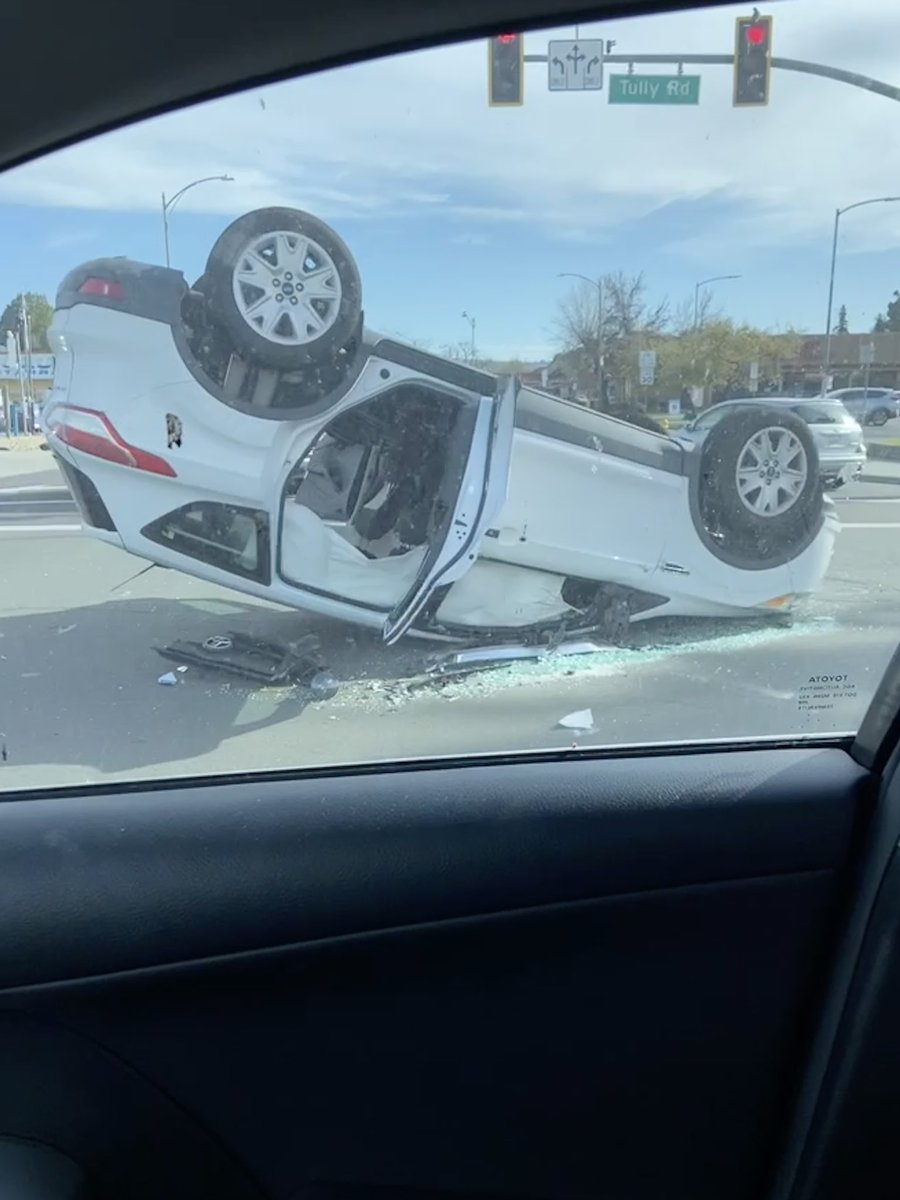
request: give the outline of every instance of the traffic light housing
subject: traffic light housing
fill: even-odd
[[[515,33],[496,36],[489,40],[489,106],[519,106],[523,104],[524,62],[524,41],[522,35]]]
[[[734,62],[734,86],[733,103],[735,107],[763,106],[768,104],[771,62],[772,16],[737,17]]]

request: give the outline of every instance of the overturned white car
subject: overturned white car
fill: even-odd
[[[364,327],[360,278],[348,248],[332,230],[308,213],[266,208],[242,216],[220,235],[201,279],[190,289],[178,271],[119,258],[95,259],[70,272],[60,287],[50,336],[58,361],[55,387],[44,411],[45,430],[90,534],[148,560],[272,601],[380,628],[389,643],[406,633],[470,641],[496,637],[532,642],[589,632],[620,636],[631,622],[659,615],[722,616],[783,611],[820,586],[839,524],[820,487],[816,448],[806,425],[790,412],[743,408],[718,424],[697,450],[613,418],[379,336]]]

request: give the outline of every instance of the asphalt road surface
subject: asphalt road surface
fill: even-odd
[[[655,621],[636,628],[629,647],[605,647],[590,656],[509,666],[448,684],[409,689],[402,681],[419,675],[435,647],[409,640],[385,649],[374,634],[268,605],[157,567],[135,578],[141,562],[82,536],[73,508],[51,466],[0,481],[0,744],[0,790],[110,780],[294,767],[436,755],[794,733],[852,731],[900,637],[900,470],[894,484],[857,483],[835,498],[844,526],[824,588],[788,626],[764,621]],[[319,634],[326,663],[342,685],[335,698],[316,701],[301,687],[264,687],[191,666],[171,688],[156,682],[170,667],[153,648],[176,639],[198,640],[232,630],[286,640],[312,629]],[[559,728],[560,717],[589,708],[590,730]],[[839,683],[810,686],[811,676],[841,676]]]

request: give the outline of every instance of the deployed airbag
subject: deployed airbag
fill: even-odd
[[[563,576],[509,565],[479,558],[463,577],[453,584],[437,612],[438,620],[457,625],[495,627],[520,627],[556,619],[573,609],[562,599],[561,590],[565,580]]]

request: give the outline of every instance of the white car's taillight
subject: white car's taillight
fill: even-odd
[[[162,457],[129,444],[124,440],[108,417],[103,412],[70,405],[58,405],[49,415],[47,432],[74,449],[104,460],[135,469],[167,477],[177,477],[174,468]]]
[[[119,300],[124,298],[124,287],[120,281],[103,277],[91,276],[82,283],[78,290],[81,295],[101,297],[107,299]]]

